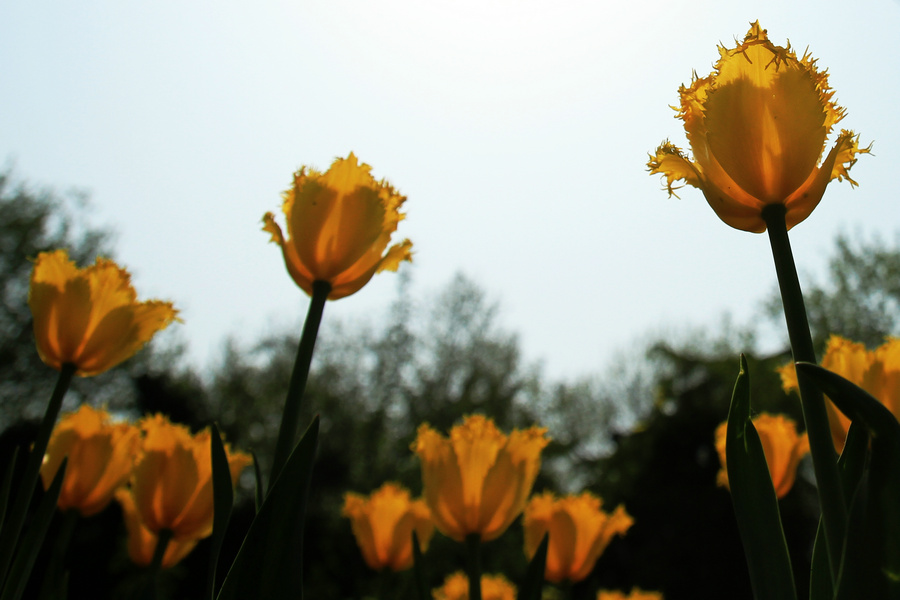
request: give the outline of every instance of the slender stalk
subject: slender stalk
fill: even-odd
[[[308,377],[319,327],[327,298],[331,290],[329,282],[317,281],[313,283],[313,291],[305,323],[303,328],[284,406],[267,493],[271,491],[273,486],[292,451],[296,443],[301,403]]]
[[[26,464],[25,470],[8,518],[4,520],[4,526],[0,540],[0,580],[5,582],[12,558],[40,473],[40,469],[47,446],[64,398],[77,368],[75,364],[64,364],[60,370],[57,382],[38,430]]]
[[[830,567],[833,581],[838,572],[846,527],[847,510],[839,479],[836,455],[833,444],[823,396],[808,378],[798,373],[798,379],[802,408],[810,445],[823,520]],[[806,312],[785,222],[785,207],[781,205],[771,205],[762,210],[762,216],[766,223],[777,274],[794,362],[802,361],[817,363]]]
[[[482,600],[481,581],[481,541],[479,533],[468,534],[465,540],[466,550],[466,569],[469,582],[469,600]]]
[[[65,587],[66,577],[65,559],[80,515],[77,509],[67,509],[61,516],[61,522],[59,530],[53,542],[50,554],[50,562],[44,577],[38,597],[43,600],[55,598],[65,597],[66,591]]]
[[[157,591],[158,577],[161,570],[164,557],[169,544],[173,536],[173,532],[168,529],[163,529],[159,531],[158,538],[153,557],[147,572],[147,582],[144,593],[145,600],[155,600],[157,596]]]

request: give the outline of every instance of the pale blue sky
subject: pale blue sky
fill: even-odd
[[[670,200],[645,169],[647,154],[666,138],[686,147],[681,123],[673,118],[678,85],[712,69],[718,41],[730,46],[758,18],[775,43],[809,49],[827,71],[838,102],[849,110],[841,126],[859,131],[864,145],[874,140],[874,156],[863,157],[851,172],[861,187],[833,181],[813,216],[791,232],[800,270],[819,271],[838,231],[859,231],[892,239],[900,229],[894,156],[900,144],[900,55],[896,48],[900,6],[896,0],[744,3],[656,1],[638,3],[469,0],[449,1],[114,1],[52,2],[37,0],[0,4],[0,162],[14,165],[18,175],[36,184],[88,190],[96,208],[93,221],[118,230],[118,259],[132,271],[140,296],[172,299],[182,311],[181,332],[199,365],[211,359],[229,332],[250,340],[274,323],[291,324],[306,310],[307,300],[286,275],[279,251],[259,229],[262,213],[280,208],[280,193],[302,163],[327,168],[334,157],[353,151],[410,198],[398,235],[415,241],[414,291],[421,295],[445,285],[456,271],[464,271],[501,303],[504,324],[520,333],[528,360],[543,359],[550,374],[570,376],[598,369],[617,350],[651,329],[711,323],[725,310],[744,320],[775,285],[767,237],[733,230],[718,220],[697,189]],[[383,274],[353,297],[327,305],[325,321],[385,311],[395,292],[396,276]]]

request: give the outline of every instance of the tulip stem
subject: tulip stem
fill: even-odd
[[[276,480],[296,444],[301,403],[305,390],[318,332],[326,301],[331,290],[330,283],[323,281],[314,281],[311,300],[300,340],[285,402],[269,481],[267,494],[271,491]]]
[[[840,484],[837,462],[823,396],[816,386],[804,375],[798,372],[798,379],[802,409],[808,435],[825,531],[825,537],[833,581],[838,572],[845,533],[847,510]],[[788,236],[785,219],[786,209],[782,204],[773,204],[762,209],[762,217],[766,223],[777,274],[794,362],[803,362],[817,363],[803,298]]]
[[[466,568],[469,581],[469,600],[482,600],[481,585],[481,537],[479,533],[473,533],[467,535],[465,539],[466,551]]]
[[[148,568],[147,577],[147,583],[144,594],[145,600],[155,600],[157,596],[157,586],[159,574],[161,570],[165,553],[173,536],[173,531],[169,529],[160,529],[152,560]]]
[[[28,458],[23,476],[8,518],[4,519],[4,524],[0,541],[0,582],[5,582],[11,561],[40,473],[41,464],[66,393],[77,368],[75,364],[67,363],[62,365],[53,391],[42,421],[39,426],[31,451]]]

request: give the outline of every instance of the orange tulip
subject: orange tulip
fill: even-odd
[[[422,551],[426,551],[434,530],[428,508],[423,500],[411,500],[409,491],[395,483],[386,483],[367,498],[353,493],[346,493],[342,514],[350,518],[353,532],[367,565],[374,570],[386,568],[396,571],[408,569],[413,565],[412,542],[412,531],[416,531]]]
[[[34,334],[39,355],[46,364],[58,370],[65,364],[75,364],[79,376],[91,376],[104,372],[132,356],[159,331],[176,319],[177,312],[169,302],[154,301],[138,302],[128,273],[112,261],[98,258],[95,265],[82,269],[77,269],[64,249],[39,254],[31,278],[29,302],[34,321]]]
[[[839,375],[857,385],[869,393],[883,404],[900,420],[900,339],[891,338],[874,351],[868,351],[863,344],[852,342],[834,334],[828,341],[825,355],[821,362],[822,367]],[[841,453],[850,425],[850,420],[828,399],[826,407],[836,450]],[[778,370],[781,375],[783,387],[786,392],[799,389],[795,367],[791,362]]]
[[[156,535],[163,530],[171,530],[176,541],[201,539],[211,534],[213,522],[212,468],[210,450],[210,430],[206,429],[192,435],[186,427],[172,423],[164,416],[157,414],[143,419],[139,425],[144,435],[141,445],[141,457],[134,468],[130,489],[138,515],[146,528]],[[234,452],[225,446],[233,484],[235,484],[242,470],[253,461],[250,456],[240,452]]]
[[[549,533],[549,541],[545,577],[549,581],[557,583],[567,580],[574,582],[580,581],[587,577],[614,536],[624,534],[634,522],[621,505],[610,515],[601,510],[601,500],[588,492],[558,499],[550,491],[530,498],[524,512],[523,523],[526,555],[531,560],[545,534]]]
[[[798,435],[794,421],[782,415],[773,415],[762,413],[751,419],[759,435],[777,498],[782,498],[789,492],[794,483],[799,462],[809,451],[809,442],[807,434]],[[726,440],[727,422],[723,422],[717,428],[715,434],[715,442],[722,467],[718,475],[718,484],[728,488],[728,479],[726,467]]]
[[[501,575],[482,575],[481,582],[482,600],[515,600],[517,591],[515,586]],[[433,590],[433,600],[469,600],[469,582],[467,576],[461,572],[456,572],[446,578],[442,586]]]
[[[452,428],[448,439],[424,424],[419,427],[416,441],[411,445],[421,461],[425,501],[432,512],[432,518],[439,531],[457,541],[464,541],[467,536],[477,533],[482,541],[489,541],[501,535],[522,511],[540,467],[540,453],[550,440],[545,437],[546,429],[535,427],[523,431],[515,430],[507,436],[498,430],[493,421],[481,415],[472,415],[464,418],[464,422]]]
[[[136,564],[140,566],[150,566],[156,549],[159,536],[145,526],[137,509],[131,492],[124,488],[119,488],[114,494],[122,509],[128,538],[127,545],[129,557]],[[200,540],[196,538],[170,540],[163,555],[161,566],[169,569],[190,553]]]
[[[76,412],[64,414],[51,435],[41,469],[41,476],[45,489],[49,487],[64,458],[69,458],[57,505],[62,510],[76,509],[85,517],[93,515],[103,510],[112,499],[114,491],[125,483],[131,473],[139,441],[139,430],[127,423],[111,424],[108,413],[83,404]]]
[[[284,193],[283,211],[287,220],[288,239],[285,238],[272,213],[263,216],[264,230],[272,235],[271,240],[281,246],[287,270],[298,286],[311,296],[314,281],[324,281],[332,285],[328,299],[337,299],[353,294],[363,287],[375,273],[386,270],[396,271],[402,261],[411,261],[411,242],[407,239],[388,248],[392,235],[405,215],[399,211],[406,199],[384,180],[377,182],[370,174],[371,167],[360,163],[352,153],[345,159],[336,159],[325,174],[303,166],[294,176],[293,187]]]
[[[734,49],[719,48],[720,58],[710,76],[694,79],[689,87],[680,87],[681,105],[677,116],[682,119],[693,153],[693,161],[669,141],[662,144],[648,162],[649,172],[665,175],[669,195],[674,195],[678,179],[700,189],[720,219],[734,228],[757,233],[767,229],[761,214],[766,205],[781,204],[786,208],[786,224],[789,229],[807,218],[820,201],[829,181],[846,178],[853,186],[857,184],[847,174],[858,154],[870,151],[858,147],[858,137],[852,131],[842,130],[827,156],[820,161],[829,134],[846,113],[832,99],[834,93],[828,86],[827,73],[818,71],[815,60],[807,54],[798,59],[792,49],[773,45],[758,22],[752,24],[742,43]]]

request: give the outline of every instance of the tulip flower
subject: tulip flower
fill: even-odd
[[[396,271],[402,261],[411,259],[411,242],[407,239],[388,248],[392,235],[405,215],[399,211],[406,199],[384,180],[376,181],[370,174],[371,167],[360,163],[352,152],[346,159],[337,158],[325,174],[305,166],[295,173],[293,187],[284,193],[283,211],[287,222],[288,238],[284,236],[272,213],[265,213],[263,230],[271,234],[271,240],[281,246],[287,270],[298,286],[312,297],[314,282],[321,281],[330,284],[329,299],[337,299],[353,294],[363,287],[375,273],[386,270]]]
[[[395,483],[386,483],[367,498],[353,493],[346,493],[342,514],[351,519],[352,530],[368,567],[377,571],[387,568],[396,571],[408,569],[413,565],[412,532],[416,531],[422,551],[426,551],[434,530],[428,508],[422,499],[411,500],[409,491]]]
[[[777,499],[782,498],[789,492],[794,483],[799,462],[810,450],[809,442],[807,434],[798,435],[794,421],[784,416],[762,413],[751,420],[759,435]],[[728,488],[728,479],[726,467],[726,438],[727,422],[723,422],[717,428],[715,434],[715,443],[722,467],[717,477],[718,485]]]
[[[58,370],[69,363],[77,367],[75,373],[82,376],[92,376],[103,372],[131,357],[159,331],[176,319],[177,312],[169,302],[156,301],[138,302],[128,273],[112,261],[98,258],[95,265],[79,270],[63,250],[39,253],[31,278],[29,302],[34,321],[34,334],[39,355],[46,364]]]
[[[900,339],[892,338],[874,351],[867,350],[863,344],[852,342],[834,334],[828,341],[825,355],[821,362],[822,367],[839,375],[857,385],[869,393],[883,404],[900,420]],[[838,452],[842,451],[850,425],[850,420],[828,400],[826,404],[829,423],[835,447]],[[791,363],[779,368],[785,392],[797,391],[798,385],[795,366]]]
[[[151,564],[157,545],[159,536],[144,525],[138,512],[131,492],[125,488],[119,488],[114,494],[122,509],[127,533],[127,548],[130,560],[137,565],[145,567]],[[173,566],[191,552],[198,542],[199,538],[188,538],[183,540],[175,539],[170,540],[163,555],[161,564],[162,568],[169,568]]]
[[[586,578],[614,536],[624,534],[634,522],[621,505],[610,514],[601,510],[601,500],[588,492],[558,499],[549,491],[530,499],[524,511],[523,523],[526,554],[531,561],[545,534],[550,533],[545,574],[545,579],[556,584],[566,580],[575,583]]]
[[[639,588],[633,588],[631,592],[627,594],[618,591],[600,590],[597,595],[596,600],[663,600],[663,595],[658,592],[652,592],[644,591]]]
[[[421,461],[425,501],[430,509],[436,526],[444,535],[461,542],[471,535],[477,535],[481,541],[489,541],[501,535],[524,508],[540,466],[540,453],[550,440],[545,437],[546,429],[535,427],[522,431],[514,430],[508,436],[499,431],[493,421],[481,415],[472,415],[464,418],[463,423],[452,428],[448,439],[424,423],[419,427],[416,441],[411,445]]]
[[[483,575],[481,579],[482,600],[515,600],[517,588],[501,575]],[[465,573],[457,572],[447,577],[443,585],[433,591],[433,600],[469,600],[469,583]]]
[[[84,518],[96,514],[105,508],[112,499],[114,491],[126,482],[132,471],[139,441],[139,431],[129,423],[111,423],[108,413],[83,404],[76,412],[64,415],[54,429],[49,442],[40,473],[45,490],[49,487],[64,458],[68,458],[67,466],[57,504],[60,510],[76,509]]]
[[[130,491],[137,512],[143,525],[151,532],[158,535],[162,530],[171,531],[174,541],[197,540],[211,535],[213,524],[213,504],[212,471],[210,448],[210,430],[206,429],[192,435],[186,427],[172,423],[164,416],[158,414],[143,418],[140,424],[143,435],[141,442],[141,457],[135,466],[132,477]],[[232,451],[225,445],[233,485],[235,484],[242,470],[253,461],[249,455]]]
[[[844,117],[846,111],[834,102],[825,71],[819,71],[813,58],[807,53],[799,59],[791,49],[774,45],[756,21],[737,48],[719,48],[720,58],[709,76],[694,79],[689,87],[681,86],[678,118],[682,119],[693,154],[693,161],[669,141],[662,144],[648,162],[650,172],[664,175],[670,195],[674,195],[674,183],[680,180],[700,189],[720,219],[734,228],[757,233],[767,230],[761,210],[771,204],[784,205],[787,229],[807,218],[820,201],[827,185],[833,179],[846,179],[855,186],[848,172],[860,153],[870,152],[868,148],[859,149],[858,135],[843,129],[822,161],[823,151],[833,126]]]

